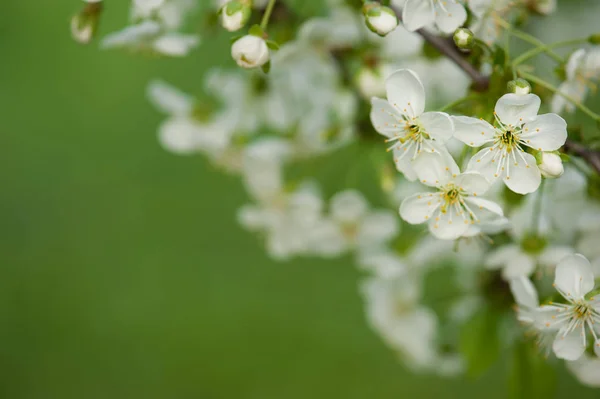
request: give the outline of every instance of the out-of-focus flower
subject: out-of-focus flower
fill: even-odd
[[[558,86],[558,91],[567,95],[579,102],[584,101],[590,89],[595,90],[596,87],[594,83],[600,76],[600,46],[595,46],[589,49],[580,49],[576,51],[570,56],[565,69],[566,73],[566,80]],[[565,110],[568,112],[574,112],[576,106],[560,94],[555,94],[552,99],[551,108],[553,112],[559,113]]]
[[[372,251],[383,247],[398,234],[399,230],[398,220],[394,213],[386,210],[370,210],[369,205],[360,192],[353,190],[348,190],[336,194],[331,200],[329,218],[323,220],[312,234],[316,252],[325,255],[338,255],[349,250],[356,249],[360,251]]]
[[[385,85],[386,77],[390,75],[393,72],[392,67],[386,64],[381,64],[374,67],[363,66],[358,72],[355,78],[356,84],[359,91],[362,96],[367,99],[371,99],[373,97],[385,96]]]
[[[436,188],[438,192],[427,192],[419,193],[405,199],[402,203],[400,209],[400,216],[410,224],[417,224],[428,223],[429,231],[438,239],[453,240],[459,238],[465,233],[471,224],[477,224],[494,220],[503,217],[503,212],[499,205],[482,197],[491,186],[481,174],[474,172],[461,173],[457,165],[451,157],[444,158],[426,154],[415,161],[415,170],[421,182],[428,186]]]
[[[587,332],[588,330],[593,338],[595,353],[600,356],[600,344],[595,325],[600,322],[600,299],[592,297],[586,298],[589,293],[594,289],[595,284],[594,275],[589,261],[579,253],[562,259],[556,269],[554,285],[556,289],[566,301],[566,304],[553,302],[549,305],[543,305],[537,312],[545,327],[550,331],[557,331],[553,346],[554,353],[559,358],[571,361],[578,360],[586,350],[588,341]]]
[[[376,2],[366,1],[363,7],[363,13],[365,16],[365,21],[368,28],[373,32],[381,36],[385,36],[396,28],[398,24],[398,19],[394,11],[388,7],[383,6]]]
[[[500,21],[507,17],[510,12],[514,9],[517,3],[512,0],[469,0],[468,5],[474,16],[474,23],[471,27],[476,37],[480,39],[489,45],[491,45],[496,42],[502,31]]]
[[[403,69],[395,72],[386,79],[387,101],[374,97],[372,100],[371,121],[377,131],[388,138],[387,142],[394,142],[390,148],[393,152],[396,166],[409,180],[414,180],[417,176],[413,167],[413,162],[417,160],[422,154],[431,153],[444,157],[450,157],[443,143],[452,137],[454,129],[453,123],[449,116],[442,112],[424,112],[425,106],[425,93],[423,85],[416,74],[412,70]]]
[[[556,0],[529,0],[528,5],[530,9],[540,14],[544,15],[548,15],[552,13],[556,10],[557,2]]]
[[[361,22],[360,17],[354,10],[348,7],[339,6],[332,9],[330,16],[312,18],[305,22],[300,28],[298,34],[299,41],[306,42],[319,47],[323,47],[327,49],[341,49],[353,47],[364,39],[364,31],[366,30]]]
[[[402,17],[403,23],[410,32],[425,27],[434,23],[441,32],[448,34],[452,33],[466,21],[467,15],[464,6],[455,0],[438,1],[436,0],[407,0],[403,8],[403,13]]]
[[[558,178],[564,174],[564,168],[561,157],[557,154],[552,152],[541,152],[539,161],[538,166],[542,175],[547,178]]]
[[[156,22],[148,20],[140,23],[140,24],[127,27],[121,31],[110,34],[105,37],[102,42],[102,48],[106,49],[117,48],[127,48],[136,51],[146,51],[166,56],[179,57],[186,55],[199,44],[199,38],[193,35],[189,35],[173,32],[163,33],[160,25]]]
[[[266,42],[263,38],[250,34],[245,36],[244,36],[233,43],[231,50],[231,54],[233,58],[240,67],[247,68],[256,68],[261,67],[267,63],[270,59],[269,50]]]
[[[251,0],[231,0],[224,5],[220,10],[221,25],[227,30],[231,32],[237,31],[243,28],[248,21],[251,15]]]
[[[499,99],[495,108],[496,127],[483,120],[467,117],[453,117],[456,129],[455,137],[471,147],[479,147],[488,143],[492,145],[481,150],[471,158],[467,169],[480,172],[489,180],[493,182],[497,179],[502,179],[508,188],[517,193],[524,194],[536,191],[541,183],[541,174],[534,156],[524,151],[523,146],[529,147],[539,151],[556,151],[565,143],[567,136],[566,123],[563,118],[555,114],[537,115],[540,105],[540,100],[538,96],[531,94],[524,95],[506,94]]]

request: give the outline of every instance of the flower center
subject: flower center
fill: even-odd
[[[507,130],[503,130],[499,135],[497,141],[500,146],[505,148],[507,152],[511,152],[516,145],[517,145],[519,141],[517,132],[513,130],[509,129]]]
[[[454,205],[460,203],[462,191],[452,183],[445,187],[442,191],[442,200],[443,204],[441,207],[441,212],[446,213],[449,208]]]
[[[573,311],[573,316],[578,319],[582,320],[586,320],[591,318],[593,314],[593,311],[591,307],[587,301],[579,301],[574,304]]]

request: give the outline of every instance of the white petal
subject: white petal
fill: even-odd
[[[453,116],[455,127],[455,132],[454,137],[466,144],[473,147],[479,147],[486,143],[494,140],[495,132],[494,127],[484,120],[463,116]]]
[[[343,223],[355,223],[366,214],[369,206],[366,200],[362,194],[355,190],[348,190],[338,193],[333,197],[332,197],[330,206],[332,217],[336,220]]]
[[[417,175],[413,167],[413,164],[411,159],[414,151],[414,144],[410,147],[394,148],[394,160],[397,170],[404,174],[404,176],[407,180],[412,181],[417,180]]]
[[[412,117],[418,117],[423,113],[425,106],[425,91],[421,82],[416,73],[408,69],[402,69],[394,72],[386,79],[386,88],[387,98],[390,104],[397,108],[400,113]]]
[[[506,125],[519,126],[536,116],[539,110],[541,102],[540,98],[535,94],[520,95],[509,93],[501,97],[496,104],[495,111],[501,122]]]
[[[481,174],[477,172],[465,172],[456,177],[455,183],[460,189],[465,191],[471,196],[483,195],[487,192],[490,187],[490,184],[486,178]]]
[[[467,167],[467,171],[473,171],[478,172],[484,176],[492,185],[500,175],[496,173],[498,169],[499,161],[501,160],[502,152],[494,147],[489,147],[481,150],[474,155],[470,160]]]
[[[502,276],[505,280],[510,281],[511,279],[523,276],[530,276],[535,270],[535,261],[532,257],[524,253],[520,253],[512,259],[511,259],[507,265],[502,271]]]
[[[554,151],[563,146],[567,138],[567,123],[563,118],[555,114],[545,114],[537,117],[523,126],[523,133],[519,138],[524,141],[526,145],[540,151]]]
[[[398,135],[398,133],[404,132],[404,122],[398,123],[401,118],[396,109],[390,105],[388,101],[373,97],[371,101],[372,106],[370,114],[371,123],[372,123],[376,131],[385,136],[390,138]]]
[[[518,256],[521,252],[518,246],[513,244],[509,244],[501,247],[495,250],[488,254],[485,264],[486,268],[491,269],[497,269],[501,268],[505,266],[513,259]]]
[[[555,282],[556,288],[569,297],[576,299],[581,299],[594,288],[594,283],[595,285],[593,270],[589,261],[583,256],[579,254],[574,254],[562,259],[556,267]]]
[[[579,359],[585,351],[585,348],[583,336],[585,332],[582,325],[578,328],[575,328],[565,335],[561,329],[557,335],[553,345],[553,351],[558,358],[573,361]]]
[[[459,169],[452,157],[445,154],[432,153],[428,152],[422,152],[413,162],[413,167],[419,179],[422,183],[432,187],[437,187],[447,184],[455,176],[459,173]]]
[[[358,244],[362,247],[373,247],[385,243],[398,234],[399,230],[399,221],[398,217],[395,213],[385,210],[373,212],[366,216],[360,224],[357,239]]]
[[[582,102],[587,94],[588,90],[588,86],[583,82],[579,80],[567,80],[559,85],[558,92],[563,93],[576,100]],[[568,100],[560,94],[554,94],[551,103],[551,111],[555,113],[561,113],[564,111],[571,113],[576,109],[572,102]]]
[[[403,201],[400,207],[400,215],[405,221],[411,224],[420,224],[430,219],[435,211],[440,205],[440,199],[439,194],[429,193],[419,193],[408,197]]]
[[[193,98],[174,87],[163,81],[155,80],[148,85],[147,92],[148,97],[155,107],[161,111],[169,114],[184,115],[190,113],[193,103]]]
[[[428,0],[407,0],[407,1],[403,9],[402,19],[403,23],[407,30],[414,31],[430,24],[434,22],[435,16],[434,8],[432,2]]]
[[[512,279],[509,281],[510,289],[516,302],[518,305],[530,308],[535,308],[539,306],[539,300],[536,288],[532,283],[530,279],[523,276]]]
[[[419,121],[427,134],[428,134],[437,141],[444,142],[450,139],[454,133],[454,125],[452,120],[447,113],[439,112],[426,112],[419,117]]]
[[[474,197],[466,197],[465,202],[469,207],[474,214],[477,219],[477,224],[485,223],[489,223],[493,221],[497,221],[503,217],[503,210],[499,205],[492,201],[486,199]]]
[[[548,268],[553,268],[563,259],[569,255],[574,254],[574,250],[570,247],[562,246],[550,246],[543,251],[539,256],[538,261],[541,266]]]
[[[452,205],[445,213],[441,211],[441,209],[436,212],[436,218],[430,221],[429,226],[430,232],[436,237],[443,240],[453,240],[461,237],[468,228],[469,224],[465,222],[465,218],[457,213],[456,209]]]
[[[535,157],[532,155],[515,149],[513,155],[516,159],[516,160],[509,158],[506,162],[506,169],[504,172],[505,175],[503,179],[507,187],[514,192],[521,194],[526,194],[531,193],[537,190],[541,182],[541,173],[536,163]],[[521,155],[525,160],[521,159]]]
[[[444,1],[439,1],[435,3],[435,21],[437,26],[441,32],[448,34],[452,33],[466,21],[467,15],[466,11],[463,5],[457,3],[453,0],[448,0]]]
[[[331,220],[323,220],[311,229],[309,243],[308,245],[311,251],[320,256],[329,257],[339,256],[348,249],[348,242],[345,238],[338,224]]]
[[[161,125],[159,129],[159,141],[165,149],[180,155],[188,155],[194,153],[200,149],[199,127],[187,118],[170,118]]]

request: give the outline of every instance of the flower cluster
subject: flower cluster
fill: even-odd
[[[196,98],[157,78],[148,85],[147,97],[166,118],[158,127],[158,140],[165,149],[179,156],[203,155],[213,165],[240,179],[250,199],[237,210],[238,223],[261,239],[270,257],[282,262],[299,256],[331,258],[349,255],[366,277],[360,285],[369,324],[412,370],[449,376],[473,371],[476,357],[500,346],[497,330],[511,328],[503,345],[516,347],[525,336],[519,321],[537,333],[541,347],[563,360],[582,383],[600,387],[600,301],[595,295],[595,278],[600,277],[600,178],[593,172],[600,157],[577,132],[570,112],[578,108],[598,122],[600,117],[582,103],[600,75],[600,53],[592,38],[547,45],[516,27],[515,19],[531,13],[547,15],[557,6],[553,0],[425,0],[363,1],[360,6],[340,0],[322,2],[327,14],[300,19],[295,8],[282,1],[220,0],[212,2],[214,28],[242,34],[231,39],[231,71],[216,67],[203,77],[205,92]],[[103,39],[102,48],[119,47],[181,57],[199,44],[198,37],[180,33],[186,16],[196,7],[194,0],[133,0],[130,26]],[[72,33],[79,42],[88,43],[96,31],[100,2],[90,0],[72,22]],[[539,77],[525,63],[541,53],[557,62],[563,82],[558,88]],[[525,41],[534,47],[515,58],[506,44],[512,36]],[[580,43],[585,46],[565,58],[553,49]],[[445,288],[430,289],[439,273]],[[518,308],[516,318],[511,310],[515,302]]]

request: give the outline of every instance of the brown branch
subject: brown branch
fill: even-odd
[[[484,75],[467,60],[459,49],[455,45],[452,39],[436,35],[423,29],[420,29],[415,32],[420,35],[423,39],[434,47],[441,53],[450,59],[470,77],[473,82],[473,89],[478,92],[483,92],[488,89],[490,82],[489,76]],[[600,175],[600,151],[592,150],[579,143],[567,139],[564,148],[566,152],[574,154],[582,158]],[[395,11],[400,21],[401,14],[396,8]]]
[[[567,140],[564,146],[565,151],[573,154],[577,155],[582,158],[600,175],[600,152],[598,151],[592,150],[579,143],[569,140]]]

